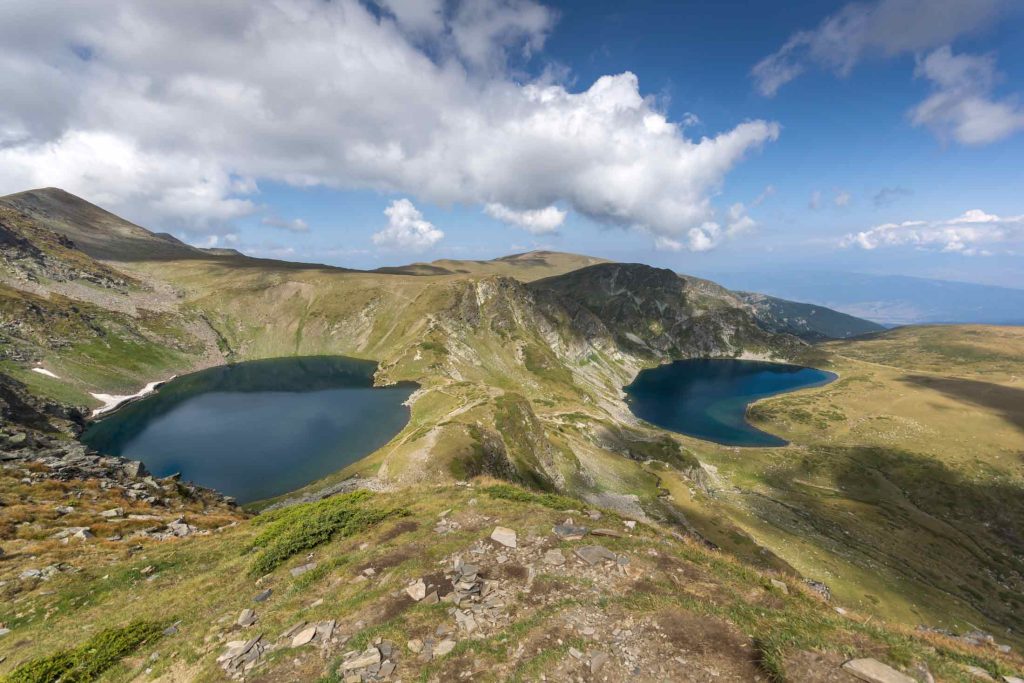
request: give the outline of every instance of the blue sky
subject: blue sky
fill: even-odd
[[[0,106],[0,192],[57,184],[150,227],[177,233],[195,244],[231,246],[259,255],[364,268],[434,258],[488,258],[539,247],[656,264],[695,274],[802,268],[905,274],[1024,287],[1024,12],[1011,0],[875,0],[854,5],[840,2],[572,2],[399,0],[322,3],[292,1],[283,10],[258,1],[214,10],[198,2],[193,21],[111,0],[56,18],[29,1],[0,8],[1,81],[14,96]],[[152,29],[146,45],[110,35],[119,22]],[[265,53],[275,54],[274,73],[247,67]],[[170,45],[194,45],[187,58],[160,49],[161,37]],[[265,25],[270,17],[276,28],[255,39],[244,27]],[[572,126],[576,116],[590,117],[582,133]],[[554,105],[537,94],[548,87]],[[615,115],[601,108],[614,99]]]

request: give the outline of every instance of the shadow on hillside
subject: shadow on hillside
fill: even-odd
[[[1024,432],[1024,390],[982,381],[958,378],[940,377],[917,375],[909,375],[902,378],[904,382],[920,387],[934,390],[956,400],[996,411],[1006,420]]]
[[[766,480],[780,492],[759,507],[761,515],[799,535],[813,534],[862,567],[877,573],[880,568],[957,597],[994,621],[1019,631],[1024,625],[1024,488],[1011,481],[976,476],[947,466],[935,458],[901,450],[869,447],[817,447],[801,455],[799,461],[771,473]],[[806,479],[830,480],[838,494],[820,494],[793,483]]]

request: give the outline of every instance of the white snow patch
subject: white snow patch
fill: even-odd
[[[135,394],[129,395],[113,395],[101,393],[94,393],[90,392],[93,397],[103,402],[103,405],[92,412],[91,417],[96,417],[100,415],[111,411],[128,401],[143,397],[153,392],[159,386],[175,378],[175,374],[167,380],[149,382],[144,388]]]
[[[37,368],[32,368],[32,371],[55,379],[61,379],[57,375],[50,371],[44,368],[40,367],[35,367]]]

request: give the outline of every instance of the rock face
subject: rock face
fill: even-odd
[[[680,276],[672,271],[639,264],[606,263],[583,268],[566,274],[533,282],[528,286],[553,316],[555,307],[564,308],[574,329],[590,341],[599,345],[607,338],[626,353],[648,358],[683,358],[738,355],[743,349],[788,355],[803,345],[795,338],[777,335],[762,329],[748,307],[727,290],[708,281]]]

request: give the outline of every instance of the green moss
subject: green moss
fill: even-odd
[[[557,510],[577,509],[584,505],[581,501],[556,494],[546,493],[533,493],[512,485],[504,484],[496,484],[482,489],[484,493],[494,498],[527,503],[533,503]]]
[[[54,654],[26,662],[3,678],[4,683],[83,683],[96,680],[106,671],[147,642],[160,636],[163,626],[159,622],[135,621],[124,627],[107,629],[99,633],[77,648],[60,651]]]
[[[403,508],[373,509],[365,506],[374,496],[370,491],[358,491],[353,493],[336,496],[320,501],[297,505],[268,513],[257,518],[256,524],[264,527],[247,549],[258,552],[250,568],[250,575],[259,576],[271,572],[292,556],[300,552],[314,548],[336,537],[347,537],[361,532],[391,517],[405,516],[410,513]]]

